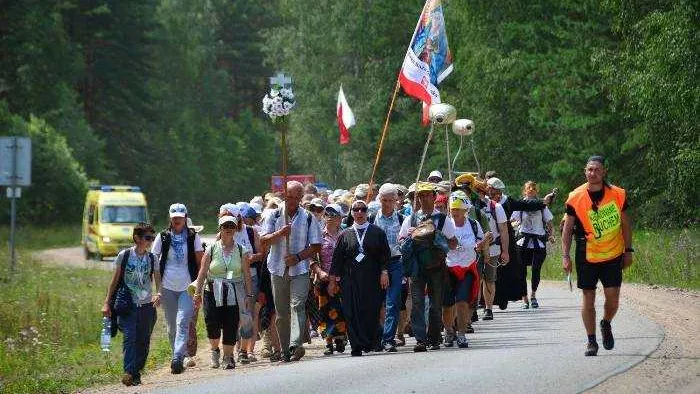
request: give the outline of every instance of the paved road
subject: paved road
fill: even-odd
[[[476,333],[469,337],[470,349],[443,349],[415,355],[410,347],[404,347],[396,354],[372,353],[359,358],[352,358],[347,354],[289,364],[266,370],[232,370],[229,376],[194,382],[185,386],[161,388],[152,392],[209,393],[235,392],[240,393],[302,393],[306,394],[335,392],[352,393],[452,393],[464,391],[482,393],[498,392],[515,393],[576,393],[592,387],[609,377],[625,370],[640,362],[658,346],[663,338],[662,327],[624,306],[614,321],[613,329],[616,336],[616,348],[606,352],[602,347],[598,357],[583,357],[585,338],[579,316],[580,294],[550,286],[540,289],[539,296],[542,306],[537,310],[521,310],[518,303],[512,303],[507,311],[495,311],[495,321],[475,323]]]

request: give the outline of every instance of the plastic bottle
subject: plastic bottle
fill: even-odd
[[[104,316],[102,322],[102,327],[100,344],[103,352],[110,352],[111,338],[111,318]]]

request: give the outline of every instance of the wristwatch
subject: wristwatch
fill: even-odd
[[[635,252],[634,248],[630,247],[626,247],[628,248],[625,248],[624,252],[627,253],[633,253]]]

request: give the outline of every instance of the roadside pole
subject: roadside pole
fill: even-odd
[[[3,154],[0,157],[0,185],[8,186],[7,191],[7,196],[10,200],[10,236],[9,243],[11,267],[11,272],[14,273],[16,266],[16,217],[17,215],[16,200],[21,197],[21,186],[29,186],[31,182],[31,139],[23,137],[0,137],[0,150]]]

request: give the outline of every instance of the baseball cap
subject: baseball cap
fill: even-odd
[[[503,190],[506,188],[504,183],[498,178],[496,177],[492,177],[487,180],[487,184],[488,186],[496,189]]]
[[[314,207],[325,208],[325,204],[324,204],[322,199],[318,198],[313,198],[309,204],[309,207]]]
[[[169,216],[170,218],[179,217],[186,217],[188,212],[186,207],[184,204],[180,203],[175,203],[170,206],[169,211]]]
[[[260,204],[253,202],[254,203],[250,203],[250,207],[255,210],[255,211],[257,214],[261,214],[263,210],[263,206]]]
[[[219,226],[221,226],[226,223],[231,222],[235,224],[236,225],[238,224],[238,220],[235,216],[231,216],[227,215],[219,218],[218,221]]]
[[[254,219],[258,216],[258,213],[250,206],[249,206],[242,210],[241,211],[241,216],[245,218],[249,218]]]
[[[434,170],[429,174],[428,179],[429,180],[432,178],[439,178],[441,181],[443,178],[443,177],[440,171],[436,170]]]
[[[416,186],[416,193],[425,192],[429,191],[430,192],[435,192],[435,185],[429,182],[419,182]]]
[[[326,213],[332,216],[336,215],[338,216],[342,216],[344,212],[342,208],[339,204],[334,203],[326,206],[324,210],[325,212]]]

